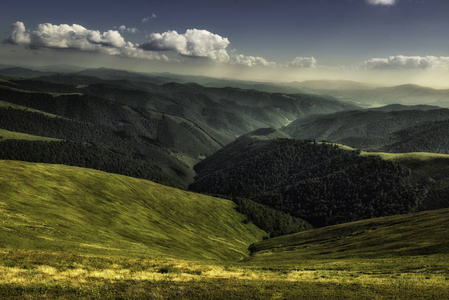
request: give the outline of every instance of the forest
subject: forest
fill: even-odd
[[[217,164],[213,155],[196,166],[198,174],[194,183],[189,186],[194,191],[248,198],[304,220],[316,227],[319,227],[364,219],[417,211],[427,192],[426,185],[412,181],[410,170],[404,167],[374,156],[360,156],[358,151],[343,150],[334,145],[303,140],[279,139],[266,141],[255,140],[239,150],[239,155],[231,143],[219,152],[221,159],[228,153],[234,157]]]

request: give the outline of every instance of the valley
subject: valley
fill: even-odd
[[[266,83],[164,73],[138,73],[103,68],[81,70],[73,67],[69,72],[8,67],[0,70],[0,263],[0,298],[63,299],[141,298],[160,299],[289,299],[300,298],[376,299],[449,298],[449,247],[445,238],[449,232],[449,144],[446,132],[449,114],[442,98],[426,101],[427,97],[437,97],[435,90],[406,86],[398,88],[380,88],[349,82]],[[360,100],[371,101],[376,89],[379,97],[392,90],[392,102],[385,100],[385,106],[367,108]],[[405,101],[406,90],[423,100]],[[348,89],[359,90],[360,99],[349,97]]]

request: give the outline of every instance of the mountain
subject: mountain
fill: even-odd
[[[46,93],[33,93],[7,89],[0,89],[4,99],[21,106],[14,108],[7,104],[0,110],[0,127],[10,131],[65,140],[61,142],[46,143],[25,141],[21,142],[5,141],[0,143],[2,158],[53,163],[62,163],[94,168],[106,171],[144,178],[179,187],[186,187],[193,179],[191,167],[201,156],[208,155],[222,146],[195,124],[185,119],[144,109],[133,108],[98,98],[82,95],[63,94],[56,97]],[[41,114],[42,110],[52,115]],[[41,152],[34,151],[37,146]],[[34,108],[37,112],[27,108]]]
[[[357,109],[354,105],[342,103],[330,97],[322,97],[304,94],[267,93],[254,90],[244,90],[236,88],[210,88],[191,83],[183,84],[173,82],[160,84],[139,80],[146,80],[143,75],[122,71],[103,69],[93,69],[74,74],[59,74],[51,76],[44,76],[37,79],[15,82],[11,81],[11,87],[16,84],[20,84],[21,89],[35,91],[65,93],[80,93],[105,99],[134,107],[140,107],[184,118],[196,124],[211,135],[215,135],[220,142],[224,144],[228,143],[238,136],[262,127],[280,127],[296,119],[310,114],[327,113],[349,109]],[[113,80],[103,78],[115,78]]]
[[[383,147],[383,151],[400,153],[403,152],[421,152],[444,153],[449,153],[449,120],[442,121],[426,122],[391,134],[391,140],[395,140],[395,143],[390,144]]]
[[[4,78],[0,87],[2,98],[6,103],[1,111],[0,128],[13,132],[63,140],[55,143],[9,141],[1,144],[3,158],[52,163],[61,163],[86,167],[147,179],[185,189],[194,180],[192,166],[232,141],[238,136],[262,127],[280,127],[299,117],[320,112],[333,112],[355,107],[333,99],[301,94],[276,94],[232,88],[208,88],[195,84],[166,83],[161,85],[126,79],[110,80],[76,74],[54,74],[37,78]],[[91,71],[99,76],[103,73],[113,76],[140,79],[142,75],[126,72],[97,69]],[[24,152],[31,147],[38,147],[46,155],[35,155],[35,151]],[[40,112],[62,117],[54,118]],[[49,155],[53,151],[58,151],[58,155]],[[103,154],[104,159],[98,157],[99,152]],[[68,157],[60,153],[71,153]],[[120,161],[127,162],[122,167]]]
[[[245,217],[234,210],[234,204],[230,201],[179,190],[143,180],[87,169],[58,165],[39,164],[13,161],[0,161],[1,169],[0,184],[2,224],[0,228],[0,248],[18,249],[36,250],[42,249],[101,255],[120,255],[126,252],[127,257],[158,256],[189,259],[220,260],[238,260],[247,256],[249,245],[261,239],[266,234],[251,223],[242,223]]]
[[[425,186],[412,180],[410,170],[404,167],[382,159],[376,156],[360,156],[358,151],[343,150],[334,145],[314,143],[302,140],[284,139],[262,139],[256,136],[243,136],[194,166],[197,173],[195,182],[189,186],[192,191],[247,198],[300,218],[318,227],[381,216],[412,212],[420,208],[426,193]]]
[[[448,98],[449,94],[449,90],[445,89],[435,89],[412,84],[407,84],[390,87],[368,87],[358,86],[349,87],[346,89],[337,87],[330,89],[323,86],[308,89],[307,92],[314,93],[320,95],[331,95],[342,101],[349,101],[362,106],[372,107],[381,106],[388,104],[397,103],[405,105],[418,105],[422,104],[438,106],[449,108],[449,103]]]
[[[420,127],[429,122],[438,122],[449,120],[449,109],[435,109],[431,106],[412,106],[390,105],[382,108],[348,111],[324,115],[311,116],[297,120],[281,129],[294,138],[302,139],[325,140],[345,144],[359,149],[375,151],[394,151],[394,148],[406,141],[403,139],[413,139],[412,127],[417,131],[415,137],[418,137],[422,133],[418,133]],[[419,151],[417,147],[419,143],[413,145],[409,143],[410,147],[402,147],[394,152],[408,152]],[[445,145],[445,141],[446,137],[442,134],[435,134],[433,143]],[[437,148],[433,146],[426,147],[427,152],[437,152],[444,153],[449,150],[443,147]],[[404,134],[409,131],[408,135]]]
[[[45,72],[49,72],[66,73],[70,73],[79,72],[85,69],[84,67],[77,66],[65,64],[55,64],[53,65],[49,65],[38,68],[38,70]]]
[[[40,76],[51,75],[54,73],[50,72],[43,72],[26,68],[16,67],[8,67],[10,68],[6,68],[0,69],[0,74],[4,75],[23,76],[29,77],[32,76]]]
[[[73,75],[82,76],[93,77],[106,80],[124,80],[137,81],[151,83],[159,84],[166,83],[166,81],[141,74],[127,71],[123,70],[110,69],[106,68],[99,68],[95,69],[86,69],[73,74]]]
[[[288,84],[289,86],[293,86],[299,88],[303,90],[311,91],[316,90],[328,90],[332,91],[339,90],[363,90],[373,88],[375,87],[372,85],[362,83],[353,81],[337,80],[308,80],[306,81],[298,82],[296,81]]]

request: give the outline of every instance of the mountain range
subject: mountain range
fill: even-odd
[[[449,110],[445,107],[444,92],[415,86],[385,88],[345,81],[313,81],[298,83],[264,83],[162,73],[140,73],[108,69],[86,69],[65,65],[55,65],[34,70],[7,65],[0,70],[0,298],[39,298],[44,293],[47,298],[166,298],[247,299],[319,297],[340,298],[413,298],[424,294],[436,298],[447,298],[448,247],[444,239],[448,232],[449,158],[448,122]],[[372,101],[388,105],[367,108]]]

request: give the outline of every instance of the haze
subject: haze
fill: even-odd
[[[325,79],[352,80],[378,85],[418,84],[438,88],[448,88],[449,48],[448,18],[449,4],[446,0],[337,0],[289,1],[173,1],[147,2],[131,0],[126,2],[94,1],[77,1],[69,4],[51,0],[38,2],[4,0],[0,13],[1,40],[0,51],[0,64],[34,67],[56,64],[67,64],[88,67],[106,67],[145,72],[164,72],[277,82]]]

